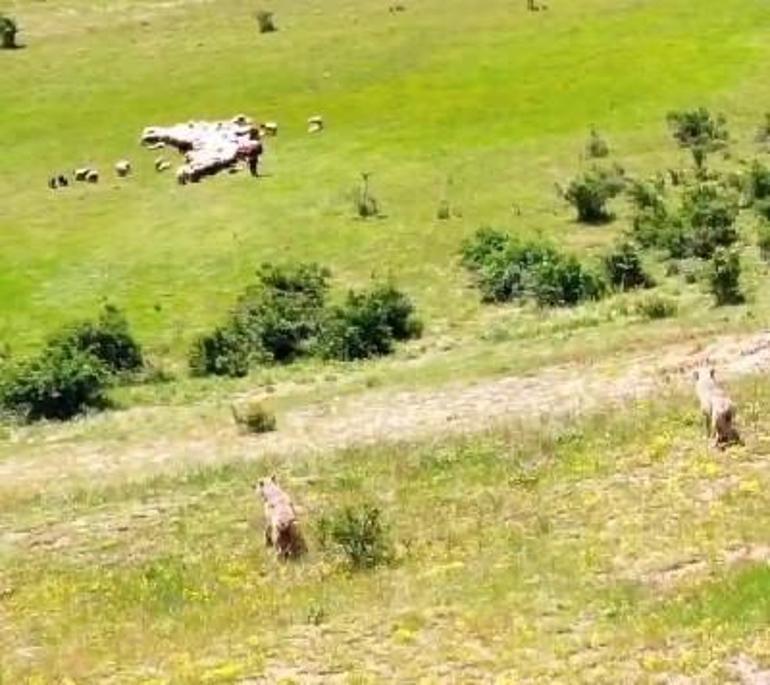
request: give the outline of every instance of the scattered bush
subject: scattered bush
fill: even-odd
[[[634,217],[631,234],[634,240],[641,246],[647,248],[655,247],[666,251],[671,258],[679,259],[688,256],[691,250],[691,238],[680,217],[672,212],[664,205],[654,209],[646,209],[640,212]]]
[[[645,272],[639,251],[633,243],[626,241],[617,246],[614,251],[604,257],[604,264],[610,284],[615,288],[622,291],[640,288],[651,288],[654,284],[653,279]]]
[[[696,167],[702,168],[705,164],[707,154],[722,148],[726,146],[729,136],[726,126],[726,120],[722,115],[714,116],[706,109],[702,107],[694,110],[674,112],[668,114],[667,119],[675,138],[680,146],[691,150]]]
[[[600,136],[596,130],[592,128],[586,146],[586,156],[594,159],[607,157],[610,153],[610,149],[608,143]]]
[[[127,321],[123,313],[113,305],[106,305],[96,322],[86,321],[72,325],[49,339],[48,348],[52,349],[64,346],[91,354],[103,362],[106,368],[113,374],[118,374],[140,371],[144,364],[142,348],[132,335]]]
[[[710,258],[717,247],[727,247],[735,243],[740,238],[735,224],[739,211],[739,204],[736,197],[726,192],[721,186],[710,183],[701,183],[689,188],[684,196],[683,213],[685,220],[691,229],[691,254],[704,260]]]
[[[638,210],[642,211],[647,210],[659,211],[665,208],[664,196],[665,188],[665,182],[661,177],[644,181],[635,180],[628,186],[628,194],[631,200]]]
[[[188,357],[188,365],[192,375],[200,377],[212,375],[235,377],[245,377],[248,373],[251,359],[250,346],[249,342],[242,333],[232,327],[226,326],[217,328],[210,333],[199,336],[192,344]]]
[[[391,353],[395,342],[420,337],[423,326],[415,316],[414,306],[409,298],[390,284],[379,284],[369,291],[349,292],[344,305],[331,308],[326,318],[319,343],[320,352],[323,358],[347,361],[385,355]]]
[[[606,288],[603,280],[597,275],[588,270],[573,255],[565,256],[560,255],[558,259],[544,261],[534,267],[531,280],[531,289],[536,302],[541,306],[572,306],[582,301],[599,299],[604,295]]]
[[[761,258],[765,261],[770,261],[770,221],[764,218],[759,221],[757,229],[757,243],[760,253]]]
[[[277,29],[273,19],[273,13],[265,10],[261,10],[257,12],[256,17],[258,24],[260,33],[266,33],[275,32]]]
[[[498,255],[506,250],[510,242],[510,236],[500,231],[487,227],[482,227],[476,231],[472,237],[464,241],[461,248],[461,258],[463,266],[473,271],[478,271],[488,262],[493,255]]]
[[[741,264],[738,252],[733,249],[719,247],[714,252],[709,271],[709,285],[717,306],[736,304],[742,303],[745,299],[740,287]]]
[[[655,320],[673,317],[677,314],[678,308],[676,301],[655,294],[651,294],[639,300],[635,306],[635,310],[638,315],[650,320]]]
[[[571,182],[565,194],[565,199],[577,209],[578,221],[591,224],[602,223],[612,220],[613,216],[607,209],[607,202],[619,194],[624,187],[623,171],[617,168],[609,171],[604,169],[594,168]]]
[[[751,203],[770,199],[770,169],[759,161],[755,160],[749,172],[746,187],[747,200]]]
[[[14,49],[19,47],[16,41],[16,37],[18,33],[18,26],[13,18],[0,14],[0,49]]]
[[[388,530],[382,520],[380,510],[373,505],[365,504],[356,508],[347,507],[329,516],[323,516],[319,521],[317,528],[319,542],[322,549],[343,552],[351,568],[356,570],[373,568],[391,561],[393,557],[392,546],[389,540]]]
[[[255,400],[251,400],[240,406],[232,405],[232,411],[234,420],[237,425],[247,432],[257,434],[269,432],[276,430],[277,422],[274,413],[265,407],[263,403]]]
[[[370,174],[366,173],[362,173],[362,183],[355,192],[354,197],[354,201],[355,209],[359,217],[363,219],[371,218],[380,214],[379,205],[377,200],[372,194],[370,190],[369,183]]]
[[[9,367],[0,380],[0,407],[26,421],[35,421],[44,419],[67,420],[92,408],[102,409],[109,405],[105,394],[110,382],[111,372],[104,363],[89,352],[65,343],[45,349],[39,356]]]

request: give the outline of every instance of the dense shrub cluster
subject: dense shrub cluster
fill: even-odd
[[[610,170],[595,167],[572,181],[566,191],[565,199],[576,208],[578,221],[591,224],[602,223],[609,221],[614,217],[607,207],[607,202],[621,193],[625,185],[623,170],[617,167]]]
[[[558,306],[573,305],[585,300],[599,299],[607,289],[602,278],[584,266],[574,256],[561,253],[549,245],[534,242],[522,243],[501,232],[486,228],[480,230],[469,240],[464,243],[461,254],[463,264],[474,273],[484,301],[493,302],[513,301],[530,297],[542,306]]]
[[[681,147],[687,148],[691,151],[696,167],[700,169],[704,167],[707,155],[726,146],[729,136],[726,126],[726,119],[721,115],[714,116],[706,109],[702,107],[696,109],[669,113],[667,119],[672,130],[673,135]]]
[[[654,281],[644,269],[641,256],[638,249],[633,243],[626,241],[620,244],[611,252],[604,256],[604,263],[610,285],[619,290],[624,291],[641,288],[649,288],[654,286]]]
[[[240,297],[228,321],[210,333],[199,337],[192,346],[189,357],[189,366],[194,375],[214,375],[245,376],[252,364],[289,363],[301,357],[317,354],[325,358],[345,360],[360,359],[391,353],[395,341],[418,337],[422,331],[411,300],[390,283],[377,283],[369,291],[349,292],[344,304],[329,307],[327,300],[330,272],[314,264],[298,264],[286,267],[262,266],[257,274],[257,282]]]
[[[365,504],[355,508],[348,507],[321,518],[316,526],[321,549],[329,551],[340,552],[344,555],[350,567],[355,570],[370,569],[388,562],[392,560],[393,552],[387,528],[382,519],[380,510],[373,505]]]
[[[741,265],[738,252],[733,249],[719,247],[714,253],[709,272],[709,281],[710,289],[718,306],[742,303],[745,299],[740,286]]]
[[[119,310],[107,305],[96,322],[86,321],[67,327],[50,339],[37,357],[6,365],[0,378],[0,408],[27,421],[43,419],[68,419],[89,409],[101,409],[108,405],[106,393],[109,386],[128,373],[140,370],[144,366],[141,348],[132,336],[125,318]]]

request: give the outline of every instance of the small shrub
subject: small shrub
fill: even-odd
[[[586,156],[594,159],[607,157],[610,153],[610,149],[608,144],[598,133],[595,129],[591,129],[590,135],[586,145]]]
[[[533,268],[530,281],[530,287],[538,306],[571,306],[585,300],[596,300],[604,295],[606,288],[605,283],[600,277],[586,269],[573,255],[561,256],[557,259],[544,261]]]
[[[476,231],[472,237],[464,241],[461,248],[461,260],[463,265],[470,270],[478,271],[487,263],[492,256],[504,252],[510,242],[510,236],[500,231],[487,227],[482,227]]]
[[[348,361],[386,355],[393,351],[394,342],[419,337],[423,328],[415,315],[414,306],[409,298],[390,284],[378,284],[371,291],[349,292],[345,303],[341,306],[331,308],[326,318],[319,341],[320,353],[324,358]]]
[[[14,49],[19,47],[16,40],[18,32],[18,26],[13,18],[0,14],[0,49]]]
[[[228,326],[216,328],[213,332],[199,336],[192,344],[188,357],[188,365],[192,375],[200,377],[211,375],[238,377],[245,377],[248,373],[250,362],[250,343],[244,335],[233,328]]]
[[[565,194],[565,199],[576,208],[579,222],[592,224],[603,223],[612,219],[613,215],[607,208],[607,202],[618,195],[624,189],[624,182],[622,170],[616,169],[610,171],[595,168],[571,182]]]
[[[323,516],[319,521],[317,529],[319,542],[322,549],[336,551],[344,554],[350,567],[355,570],[370,569],[391,561],[393,555],[387,527],[383,522],[378,508],[368,503],[355,508],[347,507],[329,516]]]
[[[745,299],[740,287],[740,278],[741,270],[740,257],[737,251],[719,246],[714,252],[709,271],[709,285],[717,306],[743,303]]]
[[[449,202],[446,200],[440,200],[436,213],[436,218],[439,220],[447,220],[451,218],[451,208]]]
[[[277,426],[277,422],[274,413],[264,406],[262,402],[251,400],[240,406],[233,405],[232,410],[233,416],[235,423],[245,431],[254,434],[258,434],[275,431]]]
[[[45,350],[38,356],[8,368],[0,380],[0,408],[28,422],[44,419],[67,420],[90,409],[102,409],[108,406],[108,401],[105,393],[110,381],[110,371],[103,362],[90,353],[71,345],[62,344]]]
[[[132,335],[127,321],[123,313],[113,305],[106,305],[96,322],[86,321],[72,325],[51,338],[48,343],[49,349],[60,347],[70,347],[91,354],[102,361],[111,373],[118,374],[140,371],[144,364],[142,348]]]
[[[746,186],[746,192],[748,201],[752,203],[759,200],[767,200],[770,196],[770,169],[759,161],[755,160],[750,169]]]
[[[609,282],[613,287],[622,291],[640,288],[651,288],[654,284],[653,279],[645,272],[639,251],[631,242],[626,241],[617,246],[614,251],[604,257],[604,264]]]
[[[632,202],[638,210],[643,211],[647,210],[660,211],[665,209],[664,195],[665,189],[665,184],[662,179],[653,179],[645,181],[634,180],[628,187],[628,194]]]
[[[273,13],[265,10],[260,10],[256,13],[256,17],[258,24],[260,33],[266,33],[275,32],[277,28],[274,22]]]
[[[770,261],[770,221],[764,218],[760,220],[757,229],[757,243],[760,253],[761,258],[765,261]]]
[[[735,197],[716,184],[702,183],[689,188],[684,195],[683,204],[683,215],[691,230],[691,249],[693,255],[702,259],[710,258],[717,247],[727,247],[735,243],[740,238],[735,224],[739,211],[739,203]]]
[[[637,302],[635,306],[635,310],[638,315],[646,319],[655,320],[673,317],[677,314],[678,306],[674,300],[660,296],[660,295],[653,294],[644,297]]]
[[[720,149],[726,146],[729,136],[726,126],[726,119],[721,115],[714,116],[706,109],[702,107],[697,109],[669,113],[667,119],[674,137],[680,146],[691,150],[696,167],[702,168],[705,164],[707,154]]]
[[[379,205],[377,199],[372,195],[369,182],[370,174],[366,173],[362,173],[362,185],[355,191],[354,200],[355,210],[360,218],[365,219],[380,215]]]
[[[546,262],[557,262],[560,258],[559,253],[549,245],[532,242],[522,243],[511,240],[503,253],[492,254],[478,274],[477,280],[484,302],[505,302],[520,299],[532,294],[535,268]]]

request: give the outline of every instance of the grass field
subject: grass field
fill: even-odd
[[[583,227],[556,190],[589,164],[582,154],[591,126],[608,139],[615,160],[637,177],[691,162],[674,144],[664,118],[670,110],[704,105],[729,117],[730,157],[712,156],[717,168],[735,169],[739,159],[767,156],[753,138],[770,105],[770,5],[761,0],[551,0],[547,11],[527,12],[525,0],[405,0],[405,11],[390,13],[386,0],[274,0],[278,32],[258,34],[254,3],[241,0],[0,0],[0,11],[18,19],[25,49],[0,53],[0,357],[27,355],[62,323],[94,315],[105,300],[121,306],[153,363],[175,374],[172,382],[124,386],[111,392],[118,410],[59,424],[0,423],[0,685],[236,683],[764,683],[770,663],[770,551],[767,522],[770,382],[763,375],[733,383],[746,444],[723,453],[708,449],[698,415],[678,380],[698,352],[720,334],[746,335],[767,326],[770,297],[750,211],[739,219],[745,305],[716,308],[702,283],[688,283],[647,253],[659,292],[679,304],[676,316],[652,322],[636,314],[634,292],[564,309],[484,305],[457,257],[461,242],[482,225],[545,239],[594,260],[631,224],[627,199],[613,200],[614,223]],[[189,379],[184,363],[191,339],[221,321],[261,262],[317,261],[333,269],[334,296],[388,274],[414,298],[425,325],[424,336],[375,361],[262,366],[243,379]],[[262,179],[225,175],[185,188],[152,168],[155,157],[137,143],[144,126],[242,113],[279,122],[279,136],[268,140]],[[381,508],[395,556],[390,564],[358,573],[318,546],[317,520],[342,506],[368,502]],[[298,564],[281,565],[263,545],[262,514],[251,485],[273,471],[297,500],[311,553]],[[230,404],[253,394],[278,413],[278,432],[263,438],[236,434]],[[656,401],[607,406],[629,366],[658,375],[643,395]],[[101,183],[49,191],[47,177],[89,163],[102,169]],[[366,171],[384,216],[356,219],[352,194]],[[741,375],[761,367],[769,341],[748,350],[721,346]],[[487,417],[484,409],[529,394],[542,410],[537,421],[514,409]],[[571,416],[570,394],[598,400],[587,416]],[[111,167],[121,157],[133,161],[134,175],[117,180]],[[319,136],[306,133],[306,118],[321,113],[328,126]],[[479,423],[445,436],[444,423],[471,417]],[[442,198],[453,208],[449,221],[435,216]],[[462,415],[443,418],[447,403]]]

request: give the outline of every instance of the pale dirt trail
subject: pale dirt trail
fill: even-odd
[[[577,364],[547,367],[529,376],[515,376],[429,390],[405,392],[374,391],[294,410],[280,417],[279,432],[257,437],[239,436],[229,421],[202,436],[145,438],[127,442],[86,440],[44,443],[32,454],[13,456],[0,463],[0,496],[13,490],[40,491],[70,487],[75,484],[97,484],[243,459],[318,453],[379,443],[389,443],[481,431],[506,421],[562,417],[589,412],[608,405],[643,399],[687,379],[690,370],[708,358],[724,379],[770,370],[770,331],[751,335],[718,338],[706,347],[692,343],[668,346],[647,354],[630,357],[616,356],[604,362],[589,365]],[[142,421],[152,409],[141,408],[120,413],[120,422]]]

